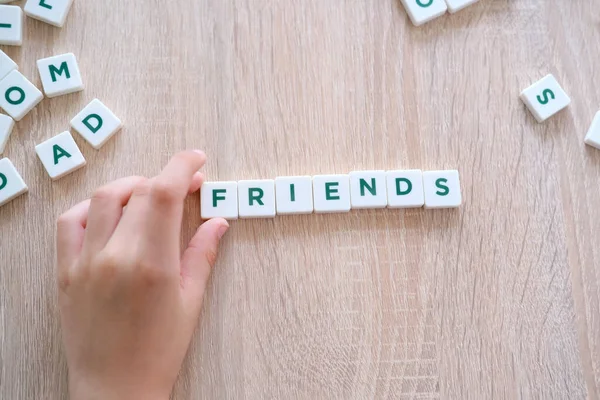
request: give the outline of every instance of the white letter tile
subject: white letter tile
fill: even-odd
[[[44,90],[44,92],[48,98],[51,98],[84,90],[81,74],[74,54],[69,53],[38,60],[37,65]]]
[[[29,189],[12,163],[8,158],[0,159],[0,207],[17,197],[27,192]]]
[[[238,182],[238,191],[239,213],[239,218],[272,218],[276,216],[275,193],[274,180],[243,180]]]
[[[424,198],[423,183],[423,174],[421,170],[396,170],[396,171],[387,171],[388,205],[391,208],[422,208],[425,202]]]
[[[0,108],[4,109],[15,121],[19,121],[33,109],[43,98],[43,94],[17,70],[12,70],[5,78],[0,81]]]
[[[86,162],[76,143],[68,131],[60,134],[36,146],[36,151],[50,177],[54,180],[58,179],[84,166]]]
[[[28,16],[42,21],[57,27],[62,27],[64,24],[72,4],[73,0],[28,0],[24,7],[24,11]]]
[[[444,208],[452,208],[459,207],[462,202],[459,174],[457,170],[447,170],[445,171],[427,171],[423,173],[423,182],[425,197],[425,207],[429,209]]]
[[[446,0],[447,6],[448,4],[448,9],[450,13],[455,13],[477,2],[479,0]]]
[[[21,46],[23,39],[23,13],[20,7],[16,6],[0,5],[0,45],[6,45]]]
[[[208,182],[204,183],[201,189],[201,218],[206,219],[216,218],[218,217],[233,220],[238,219],[238,195],[237,182],[229,181],[223,182]]]
[[[353,209],[384,208],[387,206],[387,192],[386,175],[385,171],[356,171],[350,173],[351,205]]]
[[[527,106],[538,122],[543,122],[569,105],[571,101],[569,97],[560,85],[553,75],[548,75],[541,80],[535,83],[523,91],[520,96],[522,100]]]
[[[351,208],[349,175],[318,175],[313,177],[314,209],[316,213],[342,213],[349,212]]]
[[[277,214],[283,215],[292,214],[310,214],[314,211],[313,202],[313,194],[312,177],[308,176],[292,176],[290,177],[279,177],[275,179],[276,200]]]
[[[86,106],[77,116],[72,119],[71,125],[90,145],[96,149],[100,149],[108,140],[122,128],[122,123],[120,119],[98,99],[94,99],[91,103]]]
[[[11,117],[1,114],[0,115],[0,154],[3,153],[6,145],[14,127],[14,121]]]
[[[415,26],[419,26],[445,14],[447,10],[447,6],[445,0],[401,0],[411,20]]]
[[[600,112],[598,112],[595,117],[590,127],[585,139],[585,143],[600,150]]]
[[[1,80],[5,77],[12,71],[18,69],[18,65],[9,57],[4,52],[0,50],[0,80]]]

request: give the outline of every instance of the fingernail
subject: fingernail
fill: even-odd
[[[222,238],[228,230],[229,229],[229,225],[228,224],[220,227],[217,234],[218,234],[219,241]]]
[[[205,153],[201,150],[196,149],[192,151],[196,152],[198,154],[203,155],[204,157]]]

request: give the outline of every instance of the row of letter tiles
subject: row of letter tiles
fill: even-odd
[[[549,74],[523,91],[520,96],[522,100],[539,123],[543,122],[565,108],[570,104],[571,100],[563,89],[553,75]]]
[[[596,114],[585,139],[585,143],[600,150],[600,111]]]
[[[31,17],[42,21],[57,27],[62,27],[64,24],[72,4],[74,0],[28,0],[24,7],[25,14]]]
[[[44,91],[47,97],[51,98],[76,92],[84,90],[81,74],[77,63],[75,55],[71,53],[68,53],[38,60],[37,64]]]
[[[43,99],[43,93],[38,89],[24,76],[17,70],[13,70],[5,77],[0,82],[0,108],[4,109],[14,120],[19,121]]]
[[[219,217],[228,219],[247,218],[272,218],[277,215],[321,213],[345,213],[352,209],[397,208],[421,208],[424,204],[426,208],[458,208],[462,202],[459,174],[456,170],[440,171],[398,170],[396,171],[359,171],[344,175],[318,175],[313,177],[307,176],[280,177],[273,180],[252,180],[221,182],[206,182],[201,189],[201,214],[203,219]]]
[[[16,6],[0,5],[0,45],[6,45],[21,46],[23,39],[23,13],[20,7]]]
[[[0,159],[0,207],[22,194],[26,193],[29,189],[12,163],[8,158]]]
[[[86,161],[76,143],[71,136],[70,132],[66,131],[36,146],[35,150],[43,165],[51,178],[55,180],[60,178],[84,166]]]

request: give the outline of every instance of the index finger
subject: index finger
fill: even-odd
[[[204,166],[206,160],[206,156],[204,152],[197,150],[179,152],[172,158],[163,170],[153,181],[153,190],[156,198],[160,200],[162,194],[172,195],[175,196],[175,200],[179,200],[183,201],[188,194],[195,173]],[[163,189],[167,193],[160,193]]]
[[[185,199],[194,183],[195,175],[204,164],[206,159],[205,153],[198,151],[184,151],[174,156],[160,174],[154,178],[137,186],[134,190],[123,216],[114,234],[115,240],[133,237],[143,231],[145,241],[151,244],[167,242],[174,249],[179,249],[180,233]]]
[[[57,221],[57,235],[56,239],[57,257],[57,266],[56,264],[57,273],[61,286],[73,265],[78,258],[81,251],[87,222],[90,200],[85,200],[72,208],[60,216]]]

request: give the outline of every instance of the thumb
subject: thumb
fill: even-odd
[[[199,312],[208,280],[217,258],[218,246],[221,239],[229,227],[227,221],[221,218],[216,218],[208,221],[201,225],[190,242],[182,257],[181,272],[184,303],[195,315]]]

